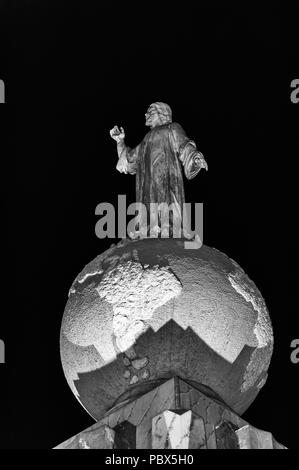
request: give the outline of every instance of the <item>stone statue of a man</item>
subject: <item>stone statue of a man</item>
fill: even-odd
[[[140,144],[133,149],[126,146],[124,141],[125,135],[124,129],[117,126],[110,130],[111,137],[116,141],[119,160],[116,167],[121,173],[136,175],[136,203],[142,202],[150,214],[150,203],[165,203],[169,206],[173,203],[183,215],[183,205],[185,201],[182,168],[187,179],[192,179],[197,175],[201,168],[208,170],[207,164],[201,152],[197,150],[195,142],[189,139],[180,125],[172,121],[172,112],[170,106],[161,102],[156,102],[150,105],[145,115],[145,125],[151,128]]]

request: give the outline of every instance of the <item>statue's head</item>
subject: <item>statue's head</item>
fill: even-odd
[[[172,112],[170,106],[165,103],[161,102],[155,102],[150,105],[145,115],[146,122],[145,125],[150,127],[153,128],[159,125],[166,124],[170,122],[172,122]]]

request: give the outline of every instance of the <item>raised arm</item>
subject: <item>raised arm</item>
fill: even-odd
[[[119,158],[116,168],[119,172],[127,174],[127,173],[131,174],[135,174],[137,165],[136,164],[138,153],[139,145],[135,149],[131,149],[125,145],[125,140],[124,142],[125,134],[124,129],[121,127],[119,130],[118,126],[114,126],[114,128],[110,130],[110,134],[112,138],[116,141],[117,145],[118,158]]]

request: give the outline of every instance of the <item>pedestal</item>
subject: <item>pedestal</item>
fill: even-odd
[[[178,377],[174,377],[160,384],[146,393],[127,399],[110,410],[97,423],[57,446],[55,449],[281,449],[286,448],[275,440],[270,432],[260,430],[250,425],[241,418],[216,396],[213,391],[202,385],[187,382]]]

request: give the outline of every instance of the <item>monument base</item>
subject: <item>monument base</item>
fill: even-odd
[[[207,387],[188,383],[178,377],[173,377],[140,396],[128,398],[106,413],[104,417],[95,424],[55,447],[55,449],[283,449],[287,448],[275,440],[270,432],[260,430],[252,426],[242,419],[226,405],[215,397],[212,391],[210,396]]]

